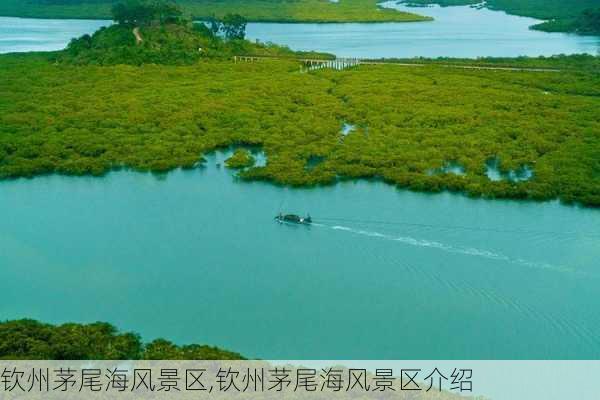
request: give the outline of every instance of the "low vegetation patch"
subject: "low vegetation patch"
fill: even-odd
[[[227,167],[235,169],[240,169],[244,168],[251,167],[255,162],[254,158],[248,150],[244,149],[237,149],[233,154],[233,155],[226,160],[225,163]]]
[[[50,173],[99,175],[124,165],[139,170],[164,171],[179,167],[194,167],[205,152],[239,143],[261,145],[268,159],[266,167],[245,169],[240,175],[248,179],[263,179],[291,185],[329,184],[338,178],[379,177],[402,187],[428,191],[457,190],[476,196],[547,199],[557,198],[600,206],[600,76],[592,71],[578,70],[579,57],[561,58],[556,64],[574,64],[560,73],[548,72],[465,70],[432,65],[416,68],[389,65],[367,66],[342,71],[324,70],[300,74],[298,62],[278,60],[244,63],[216,59],[185,66],[143,64],[111,66],[56,64],[40,54],[0,56],[0,178],[27,177]],[[502,174],[530,165],[534,178],[523,182],[493,181],[486,176],[486,161],[498,157]],[[427,171],[441,167],[450,159],[465,167],[465,175],[444,174],[428,175]],[[340,125],[347,120],[368,129],[368,134],[349,134],[340,141]],[[307,160],[316,155],[325,158],[316,168],[306,169]],[[552,60],[544,59],[544,65],[552,65]]]

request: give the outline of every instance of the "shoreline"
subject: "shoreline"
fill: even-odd
[[[270,5],[266,6],[263,0],[257,0],[253,2],[222,5],[209,4],[203,5],[185,2],[181,4],[183,11],[193,20],[201,20],[229,13],[239,13],[250,23],[315,23],[319,24],[340,23],[396,23],[433,21],[432,17],[420,15],[415,13],[381,6],[387,0],[376,0],[366,1],[348,0],[342,5],[332,3],[324,1],[308,0],[300,0],[301,4],[294,7],[286,6],[280,8]],[[99,3],[93,6],[87,7],[83,4],[77,4],[61,6],[55,5],[53,10],[45,11],[43,5],[23,5],[12,1],[5,5],[0,5],[0,17],[66,20],[110,20],[110,3]],[[298,11],[297,6],[302,6],[310,8],[311,12],[303,13]]]
[[[279,132],[273,136],[255,137],[249,142],[234,134],[216,141],[211,137],[224,128],[217,125],[203,128],[205,133],[178,145],[178,149],[189,148],[187,155],[165,157],[151,152],[152,148],[139,148],[133,158],[123,156],[119,151],[106,143],[101,147],[109,156],[91,157],[73,154],[72,163],[59,160],[48,149],[30,162],[13,155],[6,159],[1,176],[1,181],[60,173],[69,176],[102,176],[117,169],[129,169],[159,174],[180,168],[196,170],[205,155],[221,148],[243,143],[262,146],[269,161],[266,166],[247,169],[239,174],[240,179],[252,181],[266,181],[289,187],[311,187],[333,185],[342,180],[367,179],[378,179],[397,187],[425,193],[449,191],[472,197],[542,201],[559,199],[566,204],[578,203],[591,208],[600,207],[593,186],[584,192],[571,187],[562,190],[552,189],[557,183],[567,184],[570,178],[566,175],[550,176],[546,170],[553,165],[550,159],[542,169],[546,171],[536,179],[519,182],[503,179],[497,182],[486,176],[484,163],[491,155],[482,148],[475,161],[458,158],[467,172],[465,176],[455,176],[450,173],[427,175],[427,169],[441,167],[435,163],[412,162],[412,170],[404,164],[413,156],[405,152],[398,154],[390,161],[384,155],[371,162],[357,162],[347,154],[350,144],[343,146],[331,129],[325,129],[321,135],[323,152],[317,153],[298,141],[292,155],[273,147],[273,141],[283,140]],[[574,71],[562,68],[578,63],[575,72],[593,68],[597,59],[590,56],[590,64],[584,67],[581,59],[575,58],[520,62],[521,67],[554,67],[568,73]],[[210,72],[213,68],[227,66],[238,73],[247,70],[246,66],[223,62],[199,63],[195,66],[155,66],[145,70],[149,76],[160,71],[195,71],[200,66]],[[463,72],[464,66],[449,68],[433,63],[419,68],[417,74],[424,73],[437,79],[448,76],[447,71],[461,75],[491,73],[483,71]],[[361,73],[365,80],[372,73],[382,74],[400,79],[413,72],[390,65],[385,66],[367,65]],[[306,163],[311,153],[331,158],[330,163],[311,170],[306,170]],[[119,67],[102,67],[70,66],[69,70],[81,73],[119,70]],[[260,65],[287,76],[286,68],[287,62],[280,63],[266,62]],[[10,60],[17,65],[31,57],[26,54],[2,56],[0,60]],[[542,77],[557,73],[545,72],[511,71],[492,72],[504,74],[521,74],[525,77],[540,73]],[[350,143],[366,141],[364,128],[359,128],[359,135],[350,135]],[[509,157],[501,173],[506,174],[518,167]],[[31,66],[47,62],[49,56],[40,55],[38,59],[34,54]],[[281,168],[281,157],[293,164],[291,172]],[[446,162],[458,157],[451,155],[453,147],[448,144]],[[529,165],[536,164],[540,159],[535,158],[521,161]],[[54,67],[48,63],[46,72],[54,76]],[[406,132],[406,140],[411,140],[408,124],[402,132]],[[84,137],[81,143],[86,146],[95,144]],[[439,128],[439,134],[449,134],[447,128]],[[582,163],[577,173],[581,174],[587,167]],[[334,106],[340,100],[333,96],[330,103]],[[428,152],[433,147],[421,147],[419,151]],[[503,59],[496,68],[511,62]],[[14,143],[28,143],[16,137]],[[435,118],[423,113],[419,118]],[[120,125],[127,126],[121,115]],[[10,62],[6,64],[8,72],[12,69]],[[561,96],[574,94],[556,92]],[[588,93],[588,98],[593,99],[594,93]],[[470,130],[469,124],[460,129]],[[340,125],[340,120],[329,124]],[[396,167],[385,167],[390,162]],[[134,70],[141,67],[128,66]],[[354,121],[360,126],[364,122]],[[257,70],[257,77],[263,76]],[[12,115],[7,111],[5,117]],[[380,126],[375,129],[386,130]],[[353,72],[347,72],[349,78]],[[177,86],[177,80],[171,83]]]
[[[289,24],[383,24],[406,23],[429,22],[436,21],[433,17],[415,15],[421,18],[410,19],[374,21],[372,20],[315,20],[309,19],[305,20],[283,19],[254,19],[248,18],[246,22],[251,23]],[[106,16],[89,16],[75,17],[53,16],[21,15],[6,15],[2,14],[0,18],[14,18],[23,19],[46,20],[75,21],[113,21]],[[193,16],[192,20],[196,22],[208,19],[210,17],[204,16]]]
[[[562,207],[575,208],[586,210],[600,210],[600,205],[586,204],[579,201],[565,201],[559,197],[545,198],[533,198],[490,196],[483,194],[472,194],[463,190],[453,190],[449,188],[440,189],[414,188],[402,185],[392,180],[387,179],[383,176],[367,176],[361,177],[337,176],[332,182],[324,182],[300,184],[294,184],[284,183],[272,178],[262,178],[244,177],[240,174],[257,167],[250,167],[241,170],[233,167],[221,166],[225,170],[230,171],[231,177],[239,183],[251,184],[256,183],[264,183],[275,187],[296,190],[316,190],[331,187],[349,182],[354,183],[364,182],[369,183],[381,183],[400,191],[416,193],[429,196],[449,194],[471,200],[488,201],[505,201],[517,203],[544,204],[555,203]],[[208,168],[206,156],[225,151],[233,147],[233,145],[225,148],[221,147],[206,152],[201,155],[196,166],[191,167],[179,166],[166,170],[149,170],[139,169],[128,166],[117,166],[99,174],[90,173],[82,174],[62,172],[58,171],[26,176],[0,178],[0,188],[3,184],[23,182],[32,182],[39,179],[45,179],[54,177],[76,179],[80,178],[94,180],[107,178],[111,175],[122,173],[130,174],[151,175],[159,182],[169,178],[170,174],[201,172]]]

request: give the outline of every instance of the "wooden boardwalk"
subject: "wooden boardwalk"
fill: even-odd
[[[380,61],[355,58],[316,59],[298,58],[269,57],[253,56],[234,56],[234,62],[258,62],[266,60],[286,60],[298,62],[302,64],[301,71],[304,72],[328,68],[336,70],[348,69],[362,65],[391,65],[407,67],[416,67],[435,66],[447,68],[478,70],[503,71],[540,72],[562,72],[558,69],[523,67],[497,66],[466,65],[454,64],[428,63],[407,63],[388,61]]]
[[[361,60],[357,58],[346,58],[324,59],[293,58],[264,57],[253,56],[234,56],[234,63],[243,62],[257,62],[265,60],[286,60],[295,61],[301,63],[303,67],[300,69],[307,71],[328,68],[339,70],[350,68],[361,64]]]

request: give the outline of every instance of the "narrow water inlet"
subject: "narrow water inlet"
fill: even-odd
[[[268,160],[268,158],[261,146],[253,145],[233,145],[226,147],[216,149],[203,154],[210,157],[210,162],[219,167],[224,166],[226,161],[233,155],[236,150],[241,149],[249,151],[253,158],[254,162],[251,168],[258,167],[266,167]]]
[[[344,121],[340,132],[343,136],[346,136],[352,132],[356,130],[356,125],[345,122]]]
[[[496,182],[503,181],[507,181],[515,183],[529,181],[534,177],[534,173],[532,169],[529,165],[523,165],[516,169],[503,172],[500,167],[501,163],[499,158],[496,157],[491,159],[486,162],[486,176],[492,181]]]
[[[463,176],[466,175],[466,168],[459,163],[455,161],[448,161],[441,167],[427,170],[427,175],[431,176],[443,174],[451,174],[459,176]]]

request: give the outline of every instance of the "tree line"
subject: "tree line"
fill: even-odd
[[[173,2],[165,0],[125,0],[117,3],[112,7],[111,11],[113,20],[121,25],[145,26],[155,24],[161,25],[171,23],[192,22],[183,18],[183,12],[180,6]],[[213,16],[208,19],[209,31],[214,35],[222,34],[229,40],[244,39],[247,22],[245,18],[238,14],[232,14],[230,13],[221,18]]]
[[[157,339],[145,344],[138,334],[118,331],[113,325],[103,322],[99,322],[88,324],[69,323],[60,325],[53,325],[33,320],[24,319],[0,322],[0,359],[17,360],[199,360],[233,360],[244,359],[240,354],[211,346],[194,344],[181,346],[164,339]]]

